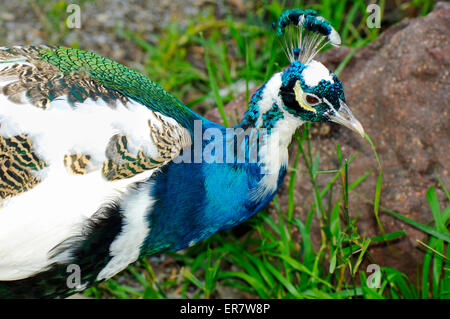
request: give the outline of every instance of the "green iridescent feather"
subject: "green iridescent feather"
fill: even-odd
[[[192,120],[199,117],[189,109],[180,101],[157,84],[142,74],[121,64],[92,52],[82,50],[59,47],[60,48],[46,48],[39,51],[42,60],[46,61],[57,67],[65,74],[82,71],[87,71],[91,77],[103,85],[145,105],[151,109],[174,119],[183,126],[188,129],[192,129]]]

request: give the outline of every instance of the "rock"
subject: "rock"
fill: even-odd
[[[425,196],[427,189],[433,185],[439,185],[436,176],[440,177],[445,185],[449,185],[448,166],[450,162],[449,147],[450,126],[448,113],[450,85],[449,77],[450,51],[450,3],[437,3],[433,12],[422,18],[406,19],[391,27],[381,34],[377,40],[356,52],[340,75],[346,94],[347,103],[375,144],[383,170],[381,205],[422,223],[431,222],[433,218]],[[351,131],[337,124],[314,124],[311,131],[313,153],[320,153],[320,170],[337,169],[336,144],[340,144],[344,156],[349,157],[357,152],[361,152],[351,164],[349,170],[349,181],[353,181],[372,168],[372,173],[350,196],[350,218],[358,218],[360,233],[370,237],[381,234],[376,222],[372,206],[361,198],[373,200],[378,172],[375,158],[369,144]],[[423,254],[416,240],[424,240],[425,234],[385,213],[381,213],[381,221],[387,233],[405,229],[407,236],[391,244],[389,249],[384,245],[372,247],[369,252],[380,266],[392,267],[404,272],[415,282],[417,270]],[[295,215],[304,221],[313,201],[311,182],[300,162],[301,173],[297,175],[295,194]],[[350,51],[348,47],[329,49],[317,58],[329,68],[334,70]],[[242,116],[245,110],[245,94],[226,106],[227,113]],[[287,177],[278,195],[281,208],[288,210]],[[216,109],[205,115],[211,120],[222,122]],[[320,174],[319,185],[323,188],[332,175]],[[295,142],[290,151],[290,165],[292,166],[296,147]],[[442,191],[436,188],[441,203],[448,204]],[[316,228],[315,235],[316,244],[320,238],[318,225],[312,225]]]

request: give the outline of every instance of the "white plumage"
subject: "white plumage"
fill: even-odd
[[[174,125],[178,125],[174,120],[160,114],[157,118],[154,112],[137,102],[130,101],[125,105],[118,101],[114,109],[101,100],[88,99],[83,103],[77,103],[74,108],[68,103],[66,97],[60,97],[52,101],[46,111],[26,102],[26,96],[22,104],[13,103],[5,95],[0,95],[0,136],[9,137],[25,133],[31,141],[35,152],[49,165],[42,170],[34,173],[39,175],[41,182],[30,190],[0,202],[0,280],[15,280],[25,278],[48,267],[53,261],[60,261],[71,256],[67,252],[54,259],[49,259],[49,251],[69,237],[78,235],[84,222],[104,205],[120,198],[127,207],[125,219],[130,228],[139,232],[139,241],[145,237],[145,230],[137,227],[143,220],[143,213],[150,208],[151,200],[145,197],[139,198],[133,203],[127,201],[127,194],[139,196],[128,188],[135,183],[149,178],[155,170],[149,170],[130,178],[113,181],[107,181],[101,172],[101,163],[106,160],[105,150],[112,136],[118,133],[129,137],[134,149],[130,147],[129,151],[135,155],[140,148],[150,157],[158,157],[158,152],[150,136],[149,121],[156,127],[161,128],[160,118]],[[74,152],[91,155],[91,165],[97,166],[95,170],[84,175],[72,175],[64,165],[63,158],[65,154]],[[132,255],[123,257],[129,261],[119,262],[113,258],[110,267],[104,271],[116,272],[137,257],[136,250],[137,245],[119,237],[111,249],[120,249],[121,244],[126,242],[136,249],[126,251]],[[0,87],[12,79],[0,83]],[[111,266],[117,262],[120,266]]]

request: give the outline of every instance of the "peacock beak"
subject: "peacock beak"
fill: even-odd
[[[350,110],[347,105],[343,101],[339,99],[340,103],[340,106],[339,111],[335,111],[331,114],[327,115],[330,120],[331,121],[345,126],[350,129],[354,131],[363,137],[365,137],[365,133],[363,128],[360,122],[355,118]]]

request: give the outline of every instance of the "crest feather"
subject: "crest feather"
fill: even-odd
[[[292,9],[284,12],[279,19],[277,24],[273,24],[277,37],[283,36],[284,42],[280,41],[283,48],[291,63],[294,61],[298,61],[303,64],[308,64],[320,50],[329,43],[335,46],[339,46],[341,42],[340,36],[332,26],[330,22],[318,15],[316,11],[310,10]]]

